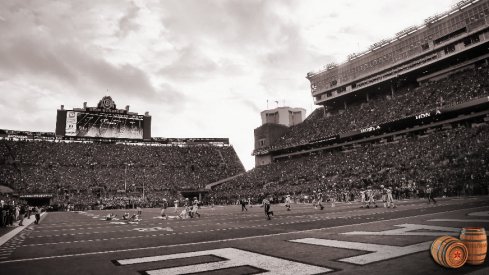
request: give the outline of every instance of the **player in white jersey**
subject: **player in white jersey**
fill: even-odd
[[[330,195],[331,207],[335,207],[336,197],[337,195],[335,189],[332,189]]]
[[[392,204],[393,209],[394,208],[396,208],[396,204],[395,206],[392,194],[392,187],[388,187],[386,191],[387,193],[387,207],[390,208]]]
[[[365,194],[365,190],[363,190],[363,187],[360,191],[360,199],[362,206],[361,204],[361,208],[364,208],[366,205]]]
[[[366,191],[366,196],[368,199],[367,204],[367,208],[371,207],[370,206],[370,203],[373,203],[375,207],[378,207],[375,202],[374,195],[374,193],[371,187],[372,186],[369,186]]]
[[[196,214],[200,219],[200,213],[198,213],[199,202],[196,197],[194,197],[192,209],[192,217],[195,217]]]
[[[177,213],[178,209],[179,201],[178,199],[175,199],[174,204],[174,210],[175,208],[174,213]]]
[[[291,210],[291,200],[290,195],[287,195],[285,201],[285,206],[288,212],[289,211]]]
[[[184,202],[184,206],[182,212],[180,213],[178,217],[181,219],[186,219],[190,217],[191,219],[192,215],[190,207],[189,200],[187,197]]]

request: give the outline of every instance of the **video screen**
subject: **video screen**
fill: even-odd
[[[114,114],[98,113],[91,113],[68,111],[67,113],[66,130],[65,136],[88,137],[115,138],[140,139],[143,139],[143,116],[135,115]]]

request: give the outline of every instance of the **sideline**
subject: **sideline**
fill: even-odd
[[[25,229],[35,221],[35,217],[36,216],[32,215],[31,219],[24,218],[23,223],[25,224],[22,226],[18,226],[14,229],[4,235],[0,237],[0,247],[4,244],[23,230]],[[40,222],[47,213],[48,212],[42,212]]]
[[[205,244],[219,243],[226,242],[244,240],[287,235],[300,233],[334,229],[355,226],[379,223],[384,223],[388,221],[403,220],[401,219],[412,218],[450,213],[484,208],[488,208],[489,206],[480,206],[461,209],[416,215],[407,216],[385,220],[381,220],[359,223],[330,227],[311,229],[287,232],[254,236],[233,238],[199,242],[168,245],[164,245],[148,247],[134,248],[129,249],[113,250],[83,253],[40,257],[1,261],[0,260],[0,265],[7,263],[24,262],[52,259],[96,255],[127,252],[134,251],[151,250],[155,249],[179,247],[190,246]]]

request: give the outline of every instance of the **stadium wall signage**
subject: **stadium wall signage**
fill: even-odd
[[[24,194],[26,195],[21,195],[18,197],[23,198],[51,198],[54,196],[51,194]]]
[[[375,131],[380,129],[382,127],[378,126],[373,126],[371,127],[365,128],[360,130],[361,133],[363,133]]]
[[[428,117],[430,117],[430,113],[428,112],[426,113],[420,114],[415,116],[415,119],[418,119],[416,120]]]

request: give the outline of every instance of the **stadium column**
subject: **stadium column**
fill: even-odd
[[[347,104],[345,100],[344,103],[344,110],[347,110]]]
[[[391,82],[391,96],[393,99],[395,91],[393,84]]]
[[[366,101],[369,102],[369,94],[370,93],[366,92]]]

